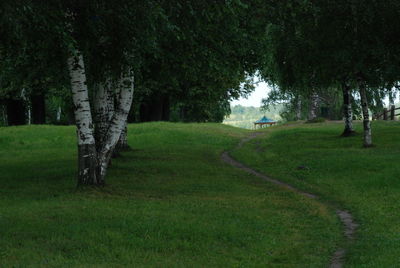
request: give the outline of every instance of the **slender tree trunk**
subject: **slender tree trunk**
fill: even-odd
[[[45,108],[45,96],[42,94],[38,94],[40,95],[35,95],[31,97],[31,103],[32,119],[32,123],[35,124],[45,124],[46,109]]]
[[[68,63],[71,85],[72,96],[74,107],[75,120],[77,128],[78,148],[78,185],[97,185],[101,183],[96,176],[96,151],[94,135],[94,130],[90,106],[87,86],[86,83],[86,77],[83,56],[79,53],[78,55],[70,56],[68,59]]]
[[[127,133],[127,121],[121,133],[118,141],[114,149],[114,151],[112,157],[115,158],[120,156],[120,152],[131,150],[128,144]]]
[[[395,97],[396,97],[394,92],[391,90],[390,90],[388,95],[389,99],[389,107],[392,107],[394,104]]]
[[[107,133],[110,123],[110,121],[114,113],[114,93],[111,87],[111,83],[108,81],[103,84],[100,84],[96,91],[94,103],[94,113],[95,131],[95,135],[96,145],[97,151],[100,151],[104,144]]]
[[[29,125],[33,124],[32,123],[31,107],[28,106],[27,111],[28,126]]]
[[[56,118],[57,122],[60,122],[61,118],[61,114],[62,110],[61,111],[61,106],[58,106],[57,113],[56,114]]]
[[[113,157],[117,157],[121,154],[118,154],[122,151],[128,150],[129,148],[127,140],[127,125],[128,117],[127,120],[125,122],[118,140],[114,148]],[[118,102],[121,97],[121,90],[122,90],[124,86],[121,81],[120,84],[121,85],[117,88],[115,98],[116,96],[116,102]],[[128,115],[129,117],[129,113],[128,111]]]
[[[296,107],[297,105],[296,110],[296,119],[297,121],[301,120],[302,105],[301,98],[299,97],[297,98]]]
[[[120,78],[119,85],[120,90],[119,95],[115,109],[115,111],[112,117],[106,134],[104,140],[104,142],[100,150],[98,150],[98,166],[97,175],[100,181],[104,182],[105,177],[107,168],[114,149],[119,139],[121,134],[125,127],[127,118],[131,107],[133,95],[133,87],[134,83],[133,78],[133,74],[129,71]]]
[[[116,146],[116,148],[118,152],[123,151],[129,149],[129,147],[127,137],[127,122],[125,122],[125,126],[122,131],[120,137]]]
[[[364,137],[364,147],[371,147],[372,145],[372,140],[371,125],[369,117],[368,103],[367,98],[366,91],[366,87],[365,83],[362,78],[358,79],[359,88],[361,99],[362,110],[363,116]]]
[[[342,86],[343,96],[343,101],[344,119],[345,127],[342,136],[345,137],[353,135],[355,132],[353,128],[353,124],[352,120],[353,114],[352,109],[352,105],[351,101],[352,97],[349,84],[345,82]]]
[[[318,103],[319,99],[318,94],[314,92],[311,96],[310,99],[310,106],[309,110],[308,119],[310,121],[316,118],[317,117]]]
[[[7,125],[7,118],[6,107],[3,103],[3,105],[0,105],[2,112],[2,121],[3,119],[2,125],[5,126]]]

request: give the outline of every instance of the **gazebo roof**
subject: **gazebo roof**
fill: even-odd
[[[262,118],[254,122],[254,123],[258,124],[258,123],[262,124],[263,123],[273,123],[277,122],[273,120],[268,118],[265,116],[262,117]]]

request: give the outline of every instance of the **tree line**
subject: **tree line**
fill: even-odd
[[[332,109],[337,111],[337,99],[342,99],[341,103],[345,125],[343,136],[348,136],[354,133],[352,121],[355,113],[363,117],[364,147],[373,146],[369,111],[376,111],[383,108],[383,99],[387,97],[392,105],[395,94],[399,88],[399,43],[400,30],[396,25],[396,20],[400,12],[400,3],[396,1],[326,0],[321,1],[282,1],[278,3],[274,19],[268,24],[266,29],[267,47],[264,64],[262,69],[263,75],[272,85],[278,85],[264,102],[267,104],[283,100],[289,101],[288,111],[297,118],[306,117],[311,120],[317,116],[316,111],[319,104],[324,103]],[[354,95],[358,97],[355,102]]]
[[[1,118],[10,125],[30,123],[75,123],[77,128],[79,168],[78,185],[103,185],[112,153],[126,146],[127,122],[166,121],[191,121],[200,122],[221,121],[229,111],[229,101],[248,94],[253,90],[251,77],[257,73],[274,88],[265,104],[282,100],[287,101],[292,112],[300,119],[306,112],[310,120],[316,117],[316,108],[323,99],[327,103],[335,103],[335,111],[342,111],[345,124],[344,136],[352,135],[353,131],[352,121],[354,112],[362,114],[364,122],[364,147],[373,146],[368,110],[382,104],[383,97],[390,96],[398,88],[399,30],[396,26],[400,5],[397,1],[325,0],[318,1],[304,0],[283,1],[243,0],[210,1],[202,0],[151,0],[147,1],[125,0],[114,2],[101,0],[81,1],[61,1],[4,0],[0,4],[0,86]],[[360,98],[359,103],[355,103],[353,96],[358,91]]]

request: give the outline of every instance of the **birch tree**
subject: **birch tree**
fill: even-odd
[[[82,55],[78,50],[75,55],[71,55],[68,59],[68,66],[71,82],[71,88],[74,107],[75,120],[77,128],[78,152],[78,185],[98,184],[101,182],[97,179],[96,172],[97,163],[96,152],[96,147],[94,133],[94,127],[89,99],[84,62]]]
[[[309,109],[308,120],[311,121],[317,118],[318,114],[319,102],[319,97],[317,93],[315,92],[313,92],[310,97],[310,105]]]
[[[124,130],[126,126],[126,121],[131,107],[133,95],[134,82],[133,75],[129,70],[121,75],[121,77],[118,82],[120,91],[115,110],[110,120],[108,125],[107,130],[102,136],[103,139],[101,143],[97,152],[98,166],[97,174],[100,183],[104,185],[104,180],[109,162],[112,155],[113,151],[119,140],[121,134]]]
[[[353,128],[353,124],[352,119],[353,121],[352,101],[352,96],[349,83],[345,81],[342,85],[343,103],[343,114],[345,125],[344,132],[343,130],[342,136],[349,136],[354,135],[355,132]]]
[[[366,89],[366,85],[362,77],[360,75],[358,78],[358,85],[361,99],[361,103],[363,119],[363,133],[364,141],[363,143],[364,147],[370,147],[373,145],[372,142],[372,138],[371,123],[369,117],[368,101],[367,96]]]

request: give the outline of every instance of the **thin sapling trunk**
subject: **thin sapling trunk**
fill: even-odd
[[[364,147],[369,147],[373,146],[372,142],[372,138],[371,123],[369,117],[368,103],[367,98],[365,81],[364,83],[363,79],[359,78],[358,81],[361,100],[362,109],[363,117],[364,138],[364,144],[363,142]]]
[[[302,98],[298,97],[296,103],[296,119],[297,121],[301,120],[302,108],[302,104],[301,99]]]
[[[99,84],[99,85],[95,93],[94,104],[94,109],[95,135],[96,145],[97,151],[101,150],[104,144],[107,133],[110,123],[110,121],[114,113],[114,94],[113,90],[109,81]]]
[[[311,96],[310,99],[310,105],[308,117],[308,120],[311,121],[317,117],[317,112],[319,104],[319,98],[318,94],[314,92]]]
[[[352,109],[352,105],[351,100],[352,102],[352,97],[349,84],[347,83],[343,83],[342,87],[343,95],[343,105],[344,119],[345,127],[342,136],[345,137],[351,136],[355,134],[355,132],[353,128],[353,124],[352,120],[353,114]]]

